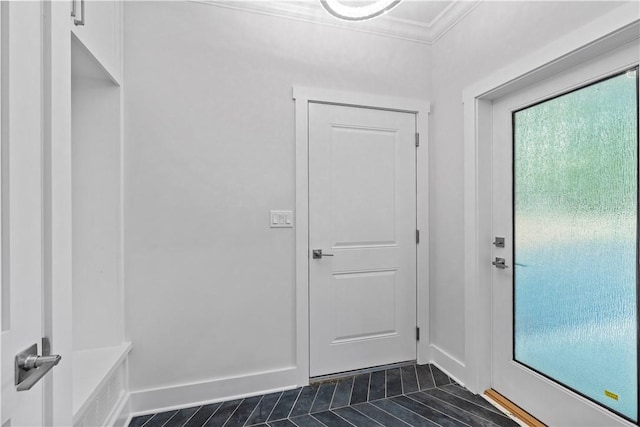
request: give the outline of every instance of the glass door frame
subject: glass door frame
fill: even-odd
[[[555,74],[551,77],[494,100],[492,107],[492,146],[490,150],[491,172],[490,182],[492,210],[490,214],[490,226],[491,234],[505,237],[506,248],[494,247],[491,257],[504,257],[509,268],[504,270],[491,268],[491,373],[491,387],[547,424],[569,426],[612,426],[635,425],[572,391],[513,360],[513,300],[512,235],[513,195],[511,185],[513,171],[512,142],[512,113],[522,108],[581,87],[605,77],[635,66],[639,61],[640,43],[634,42],[597,56],[565,71]]]
[[[493,234],[491,227],[491,149],[492,143],[491,124],[492,104],[494,100],[532,84],[542,81],[552,75],[581,63],[586,59],[617,48],[637,39],[640,25],[637,19],[637,6],[630,4],[625,4],[593,21],[588,25],[564,37],[559,38],[543,50],[527,55],[464,89],[462,96],[464,105],[464,225],[465,247],[464,257],[465,345],[464,360],[451,362],[452,370],[459,363],[458,376],[468,388],[477,393],[482,393],[491,387],[491,284],[493,268],[491,262]],[[637,59],[628,66],[637,63]]]
[[[512,222],[512,242],[511,251],[513,270],[512,286],[513,290],[512,314],[512,352],[513,362],[521,365],[525,368],[534,372],[583,397],[625,419],[637,425],[639,421],[634,420],[575,388],[532,366],[516,358],[516,278],[515,271],[517,267],[516,262],[516,171],[516,114],[528,109],[607,81],[625,75],[629,72],[635,72],[635,101],[636,115],[640,110],[640,66],[636,65],[628,69],[620,70],[568,90],[519,108],[511,112],[511,134],[512,178],[511,182],[512,198],[512,210],[511,214]],[[635,245],[635,280],[636,292],[635,296],[636,316],[636,384],[640,386],[640,344],[640,288],[640,158],[640,120],[636,119],[636,168],[635,172],[636,188],[635,200],[636,204]],[[636,408],[640,408],[640,393],[636,394]]]

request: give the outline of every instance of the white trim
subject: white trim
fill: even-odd
[[[52,425],[71,425],[73,417],[72,409],[73,381],[72,377],[73,325],[73,309],[72,269],[73,263],[72,238],[72,197],[71,106],[71,51],[69,27],[69,9],[67,4],[56,2],[50,2],[49,14],[45,17],[50,26],[48,36],[51,55],[49,69],[51,86],[48,88],[50,99],[47,113],[50,121],[50,132],[48,136],[51,150],[50,166],[51,212],[51,295],[51,323],[52,352],[64,357],[51,373],[53,380],[53,416]]]
[[[130,371],[129,366],[130,364],[127,356],[127,358],[122,365],[123,375],[123,388],[124,392],[120,399],[119,403],[113,411],[112,415],[108,420],[106,424],[107,426],[120,427],[125,427],[129,425],[131,418],[131,394],[129,390],[129,381]]]
[[[640,31],[639,9],[637,3],[627,3],[520,60],[515,62],[463,90],[464,114],[464,192],[465,262],[465,343],[466,385],[473,392],[480,393],[491,386],[491,267],[489,263],[491,255],[491,154],[490,150],[491,144],[491,104],[493,100],[540,81],[626,43],[638,38]]]
[[[124,426],[129,425],[123,423],[128,419],[129,409],[129,400],[130,394],[126,391],[124,391],[119,398],[118,401],[111,411],[105,422],[105,426],[114,426],[119,425]]]
[[[72,39],[76,41],[78,45],[95,64],[100,70],[114,85],[119,87],[121,83],[121,79],[108,68],[104,64],[104,62],[99,59],[95,52],[88,48],[84,43],[83,39],[77,36],[77,34],[72,31],[71,34]]]
[[[119,181],[118,231],[119,246],[118,261],[118,284],[120,292],[121,326],[121,336],[123,341],[130,342],[127,329],[126,320],[127,307],[125,281],[126,250],[125,237],[125,126],[125,109],[124,66],[124,39],[123,34],[124,12],[124,7],[122,3],[117,6],[117,28],[119,32],[117,39],[118,43],[119,55],[117,59],[119,66],[117,70],[119,76],[120,76],[118,88],[119,106],[118,138],[119,152],[119,172],[118,177]]]
[[[132,347],[130,342],[126,342],[120,345],[80,351],[76,351],[72,353],[72,362],[75,378],[73,393],[73,412],[74,420],[80,419],[94,402],[103,388],[112,378],[126,363]]]
[[[417,150],[417,226],[420,231],[420,242],[417,247],[417,325],[421,331],[421,338],[417,346],[417,359],[419,363],[426,363],[431,360],[429,341],[429,224],[428,115],[430,111],[430,105],[428,101],[322,89],[293,86],[293,97],[295,104],[296,190],[296,245],[295,252],[296,284],[296,376],[298,385],[308,384],[309,378],[309,281],[308,254],[309,247],[308,176],[308,102],[315,102],[373,108],[414,113],[416,117],[417,132],[420,133],[420,146]]]
[[[239,376],[214,379],[206,381],[131,392],[126,407],[132,416],[161,412],[169,410],[191,407],[212,403],[266,394],[273,392],[296,388],[300,385],[296,383],[297,367],[286,367],[288,368],[277,369]]]
[[[444,373],[445,374],[452,380],[456,383],[461,385],[464,386],[464,383],[454,374],[450,371],[446,369],[445,365],[441,365],[436,362],[430,362],[430,364],[434,366]]]
[[[281,387],[277,386],[275,379],[283,379],[295,376],[292,372],[295,368],[276,370],[243,377],[230,378],[203,383],[128,393],[122,399],[117,409],[107,425],[118,427],[126,427],[134,417],[172,410],[195,407],[200,405],[256,396],[289,390],[299,387],[299,385],[292,385]],[[243,387],[252,391],[233,391],[227,395],[220,397],[221,393],[215,393],[215,397],[207,397],[211,400],[196,399],[190,403],[189,399],[180,398],[181,394],[185,392],[190,393],[194,392],[195,388],[204,386],[213,390],[219,386],[227,387],[231,385],[237,390]],[[459,384],[463,384],[454,373],[438,363],[432,363],[440,370]],[[252,381],[256,381],[256,386],[252,386]],[[161,400],[156,398],[160,395],[163,395]],[[202,391],[196,391],[201,395]],[[244,384],[248,384],[248,389]]]
[[[437,366],[450,377],[455,378],[460,384],[464,385],[464,382],[457,379],[464,377],[466,367],[464,363],[434,344],[430,344],[431,363]]]
[[[105,424],[106,426],[123,427],[127,427],[130,421],[130,393],[126,392],[121,397],[118,403],[115,407],[112,413],[107,420]]]
[[[376,108],[421,114],[424,119],[430,112],[430,102],[422,100],[398,97],[385,96],[365,93],[326,89],[301,86],[293,86],[293,99],[297,101],[304,100],[308,102],[315,102],[371,108]],[[418,129],[423,131],[427,130],[425,120],[424,129]],[[420,116],[418,120],[420,127]]]
[[[304,1],[300,2],[265,1],[252,2],[232,0],[190,0],[190,1],[218,7],[311,23],[353,31],[404,40],[431,45],[445,34],[480,4],[483,0],[454,1],[448,6],[431,21],[427,23],[409,19],[399,18],[388,15],[381,16],[376,19],[355,24],[338,20],[327,13],[319,6],[319,2]]]

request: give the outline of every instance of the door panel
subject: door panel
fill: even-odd
[[[40,2],[2,2],[0,32],[2,39],[2,117],[1,128],[2,162],[1,166],[2,196],[1,210],[2,216],[2,350],[2,425],[25,426],[43,425],[43,392],[42,381],[30,390],[17,392],[14,380],[14,359],[17,353],[37,343],[41,355],[42,319],[43,254],[42,117],[42,6]]]
[[[493,153],[494,235],[507,238],[505,247],[494,249],[494,257],[506,258],[507,269],[495,269],[493,277],[493,352],[492,387],[550,425],[599,426],[629,425],[627,420],[637,421],[637,273],[638,113],[637,70],[621,73],[637,60],[638,44],[634,43],[532,87],[496,101],[493,108],[494,149]]]
[[[396,191],[397,187],[396,176],[396,161],[397,142],[393,131],[333,126],[331,140],[333,171],[332,183],[333,187],[334,209],[338,209],[332,213],[335,246],[345,248],[357,246],[375,246],[396,244]],[[354,159],[367,159],[357,163],[358,169],[354,171]]]
[[[327,256],[315,260],[310,254],[310,349],[311,376],[315,376],[416,359],[415,327],[416,323],[416,259],[415,114],[322,104],[310,104],[309,146],[310,242],[311,249],[322,249]]]
[[[351,272],[333,274],[331,278],[331,297],[330,304],[332,316],[335,320],[332,344],[390,336],[398,333],[396,321],[397,315],[396,309],[397,281],[397,270],[389,271]],[[362,296],[371,293],[378,297],[364,305]]]

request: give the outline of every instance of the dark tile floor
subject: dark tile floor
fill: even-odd
[[[309,385],[298,389],[195,407],[135,417],[130,422],[129,427],[190,427],[213,426],[238,427],[242,426],[281,427],[364,427],[450,426],[517,427],[517,423],[507,417],[481,397],[473,394],[454,382],[445,374],[433,365],[410,365],[403,367],[377,371]]]

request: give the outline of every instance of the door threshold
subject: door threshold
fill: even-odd
[[[493,404],[514,418],[525,426],[532,427],[547,427],[546,425],[523,409],[498,392],[493,389],[487,389],[484,394]]]
[[[399,362],[385,365],[381,365],[362,369],[347,371],[340,372],[332,374],[325,375],[313,377],[309,379],[310,384],[331,381],[352,376],[390,369],[416,364],[416,360],[411,360],[409,361]]]

